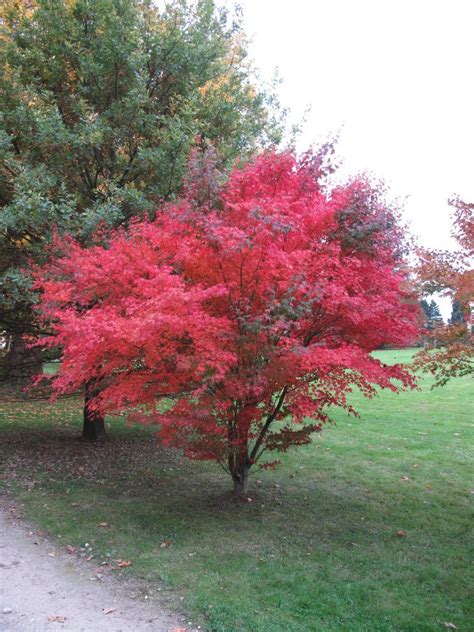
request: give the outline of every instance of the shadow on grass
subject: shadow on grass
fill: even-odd
[[[30,490],[32,484],[55,494],[89,494],[95,507],[101,507],[103,515],[118,510],[132,529],[166,532],[179,521],[179,530],[189,528],[189,538],[206,537],[210,520],[215,523],[210,536],[220,526],[232,538],[248,537],[247,531],[249,520],[260,528],[268,521],[267,542],[274,536],[280,541],[283,533],[292,540],[317,537],[319,542],[333,538],[340,540],[354,539],[358,533],[367,535],[367,525],[356,519],[368,502],[366,490],[353,484],[341,484],[316,477],[276,483],[281,480],[279,472],[262,474],[256,469],[251,480],[247,499],[236,502],[231,495],[231,479],[214,463],[190,462],[175,451],[158,446],[153,432],[148,429],[129,429],[110,432],[105,443],[90,444],[79,439],[76,429],[60,427],[29,430],[13,429],[0,434],[5,484],[12,480]]]

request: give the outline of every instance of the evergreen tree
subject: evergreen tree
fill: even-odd
[[[430,302],[430,319],[432,322],[434,326],[435,326],[439,325],[443,323],[443,319],[438,305],[436,301],[432,299]]]
[[[430,319],[431,315],[430,306],[427,300],[425,299],[421,299],[420,302],[420,306],[423,312],[426,321],[428,322]]]
[[[420,300],[420,306],[424,314],[426,323],[425,328],[431,331],[437,326],[443,323],[443,319],[438,305],[433,299],[429,302],[425,299]]]
[[[449,322],[450,325],[461,324],[465,324],[466,320],[464,311],[461,304],[458,300],[454,300],[452,304],[452,310]]]

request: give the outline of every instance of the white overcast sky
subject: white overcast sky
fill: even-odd
[[[388,183],[394,196],[405,199],[405,214],[412,231],[423,245],[434,248],[451,248],[448,198],[456,193],[468,200],[474,200],[474,0],[241,0],[246,34],[251,38],[250,55],[264,80],[270,80],[276,68],[282,81],[279,92],[282,103],[291,110],[291,121],[298,121],[308,105],[311,110],[299,142],[299,150],[340,131],[338,150],[345,173],[371,172]],[[445,318],[449,317],[450,303],[442,299],[441,306]]]

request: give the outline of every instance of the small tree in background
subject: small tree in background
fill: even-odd
[[[474,349],[472,328],[466,323],[466,317],[469,313],[470,305],[474,299],[474,272],[472,268],[472,259],[474,255],[474,204],[465,202],[457,197],[449,201],[453,209],[453,229],[452,234],[460,248],[454,252],[421,250],[418,274],[422,289],[427,293],[440,292],[450,297],[453,301],[453,312],[449,326],[437,330],[434,335],[433,344],[437,350],[429,349],[418,354],[415,366],[434,375],[436,379],[435,386],[445,385],[452,377],[474,374]]]
[[[421,331],[421,343],[425,346],[436,346],[436,340],[440,329],[444,327],[444,324],[440,310],[438,305],[434,299],[428,302],[426,299],[421,299],[419,304],[421,309],[421,313],[422,319],[421,323],[423,327]]]
[[[211,204],[190,198],[158,210],[153,221],[134,223],[128,233],[118,232],[107,247],[84,248],[72,240],[57,244],[64,256],[37,272],[43,314],[55,323],[56,333],[43,341],[48,345],[63,345],[63,363],[54,384],[57,393],[69,392],[88,379],[103,385],[91,404],[98,412],[130,410],[134,421],[159,424],[158,437],[164,444],[181,448],[189,458],[215,460],[231,474],[237,497],[246,491],[248,472],[257,462],[262,467],[274,467],[279,460],[269,456],[309,442],[328,420],[332,405],[356,414],[347,397],[354,388],[373,398],[378,387],[396,391],[414,384],[405,366],[386,366],[370,354],[383,344],[403,345],[416,338],[417,309],[409,292],[402,257],[402,235],[395,212],[385,205],[381,194],[365,180],[356,180],[324,194],[317,157],[298,161],[290,154],[267,153],[240,169],[234,170]]]
[[[462,304],[457,300],[453,300],[451,315],[449,320],[449,324],[452,325],[466,324],[466,318],[465,309],[463,309]]]
[[[435,300],[433,299],[429,302],[425,299],[420,300],[420,307],[421,307],[425,317],[425,325],[428,330],[432,331],[438,326],[443,323],[443,321],[439,307]]]

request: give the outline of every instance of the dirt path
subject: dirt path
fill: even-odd
[[[158,604],[146,601],[143,594],[133,595],[132,589],[121,586],[113,578],[101,573],[93,566],[76,561],[73,556],[61,553],[46,540],[27,530],[5,511],[0,510],[0,632],[159,632],[191,632],[192,628],[181,619],[160,608]],[[52,549],[57,553],[52,558]]]

